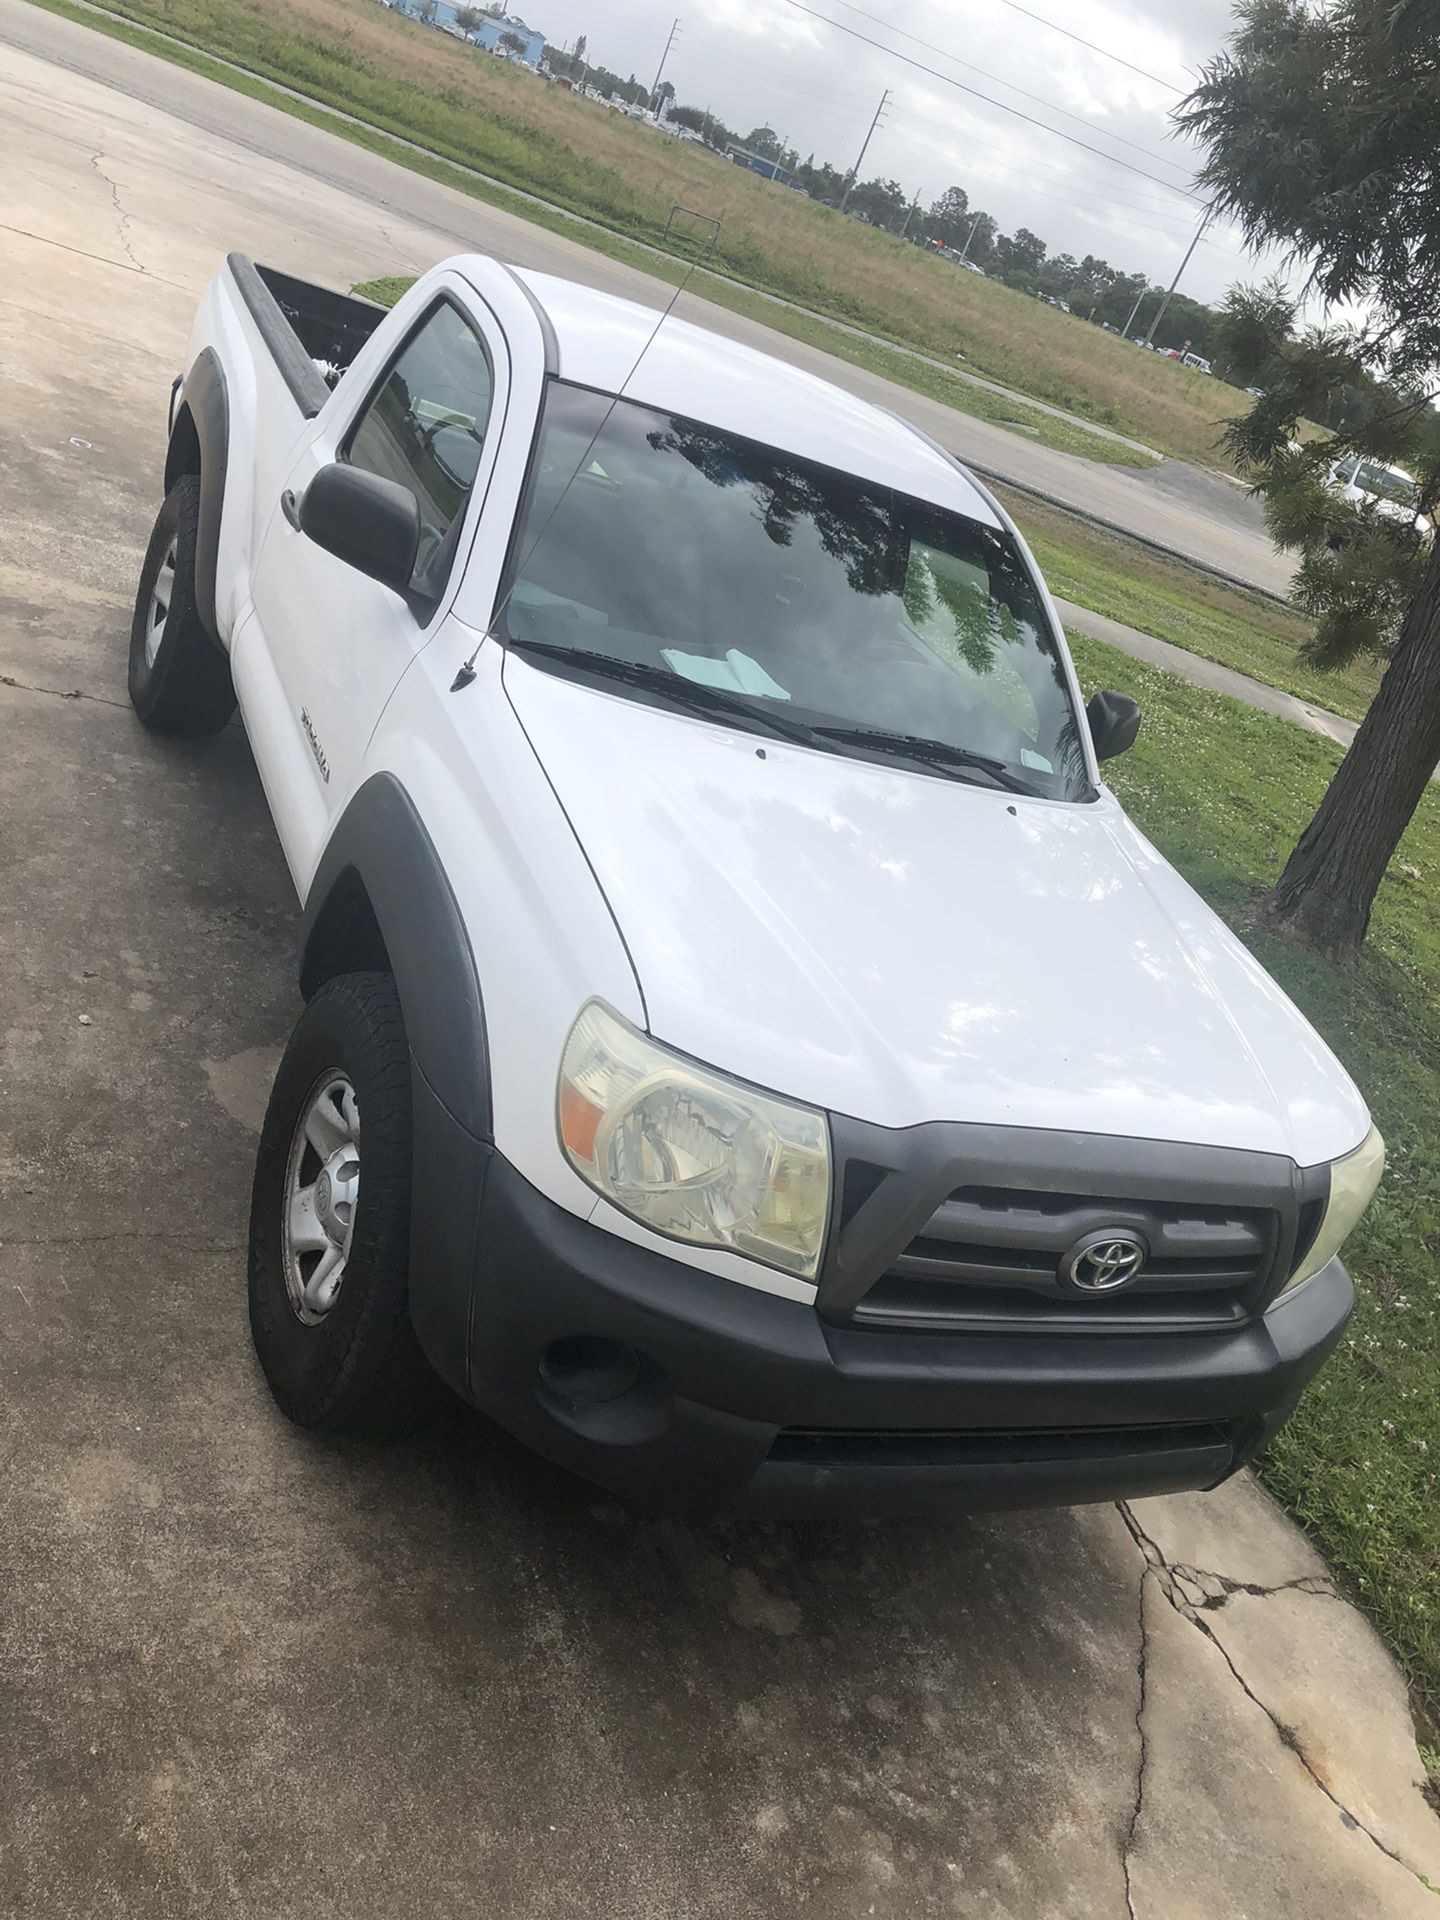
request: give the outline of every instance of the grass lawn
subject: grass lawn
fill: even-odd
[[[1243,591],[1017,493],[996,488],[1032,546],[1053,593],[1295,695],[1312,704],[1357,721],[1364,716],[1382,675],[1379,664],[1366,658],[1332,674],[1309,667],[1296,652],[1312,629],[1304,617],[1260,596]]]
[[[665,227],[673,205],[696,208],[722,221],[714,265],[727,276],[951,363],[963,352],[967,368],[1180,457],[1217,465],[1219,428],[1250,404],[1237,391],[1116,337],[769,183],[704,151],[558,88],[370,0],[205,0],[108,0],[125,22],[111,21],[61,0],[36,3],[264,99],[416,169],[655,272],[665,264],[625,242],[667,246]],[[963,383],[946,381],[945,399],[987,419],[1009,403]],[[882,370],[911,386],[945,379],[896,354]],[[739,306],[749,295],[707,279],[706,295]],[[1033,411],[1025,423],[1048,441],[1055,424]],[[288,101],[263,84],[267,79],[295,89],[305,101]],[[477,169],[501,184],[492,186],[457,172],[453,164]],[[349,127],[323,111],[326,106],[356,116],[363,126]],[[238,64],[243,76],[204,60],[204,51]],[[1113,460],[1115,453],[1091,437],[1086,453]],[[597,224],[582,230],[555,209],[567,209]],[[144,31],[147,26],[187,44],[179,49]],[[785,325],[772,306],[755,309],[771,324]],[[541,196],[550,212],[506,189]],[[409,152],[388,135],[416,142],[425,153]]]
[[[1440,1724],[1440,1322],[1440,790],[1431,786],[1379,895],[1369,944],[1355,968],[1341,971],[1256,928],[1252,919],[1257,893],[1271,882],[1338,765],[1338,749],[1320,737],[1198,689],[1078,635],[1070,640],[1085,689],[1114,686],[1140,699],[1146,716],[1137,748],[1113,766],[1112,785],[1143,830],[1237,930],[1339,1054],[1368,1099],[1389,1148],[1389,1167],[1377,1199],[1346,1251],[1360,1299],[1347,1338],[1260,1463],[1262,1476],[1323,1547],[1394,1647],[1433,1725]]]

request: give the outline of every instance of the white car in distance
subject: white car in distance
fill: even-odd
[[[1433,535],[1432,520],[1420,510],[1419,492],[1414,476],[1402,468],[1359,454],[1350,454],[1333,466],[1330,476],[1331,486],[1350,504],[1371,509],[1384,518],[1413,525],[1427,539]]]

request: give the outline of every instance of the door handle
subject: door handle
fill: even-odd
[[[281,495],[280,506],[284,517],[290,526],[296,530],[301,530],[300,504],[294,491],[287,488]]]

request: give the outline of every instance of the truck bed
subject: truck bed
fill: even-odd
[[[226,260],[235,285],[304,416],[312,418],[387,312],[381,306],[254,263],[249,257],[233,251]]]

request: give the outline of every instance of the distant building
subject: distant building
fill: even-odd
[[[487,18],[471,37],[476,44],[492,52],[498,50],[501,40],[508,34],[512,34],[525,42],[525,51],[515,56],[531,67],[538,66],[545,50],[546,42],[543,33],[530,27],[519,17],[507,15],[499,19]],[[448,0],[437,0],[437,4],[446,4]]]
[[[735,144],[726,147],[726,157],[733,162],[761,175],[766,178],[788,186],[794,184],[792,175],[777,162]]]
[[[524,50],[515,54],[515,58],[532,67],[538,67],[546,46],[544,33],[530,27],[518,16],[506,16],[497,18],[487,17],[473,33],[464,37],[488,51],[496,52],[505,36],[510,33],[524,43]],[[427,21],[439,28],[457,32],[457,13],[463,9],[452,0],[387,0],[395,9]]]

